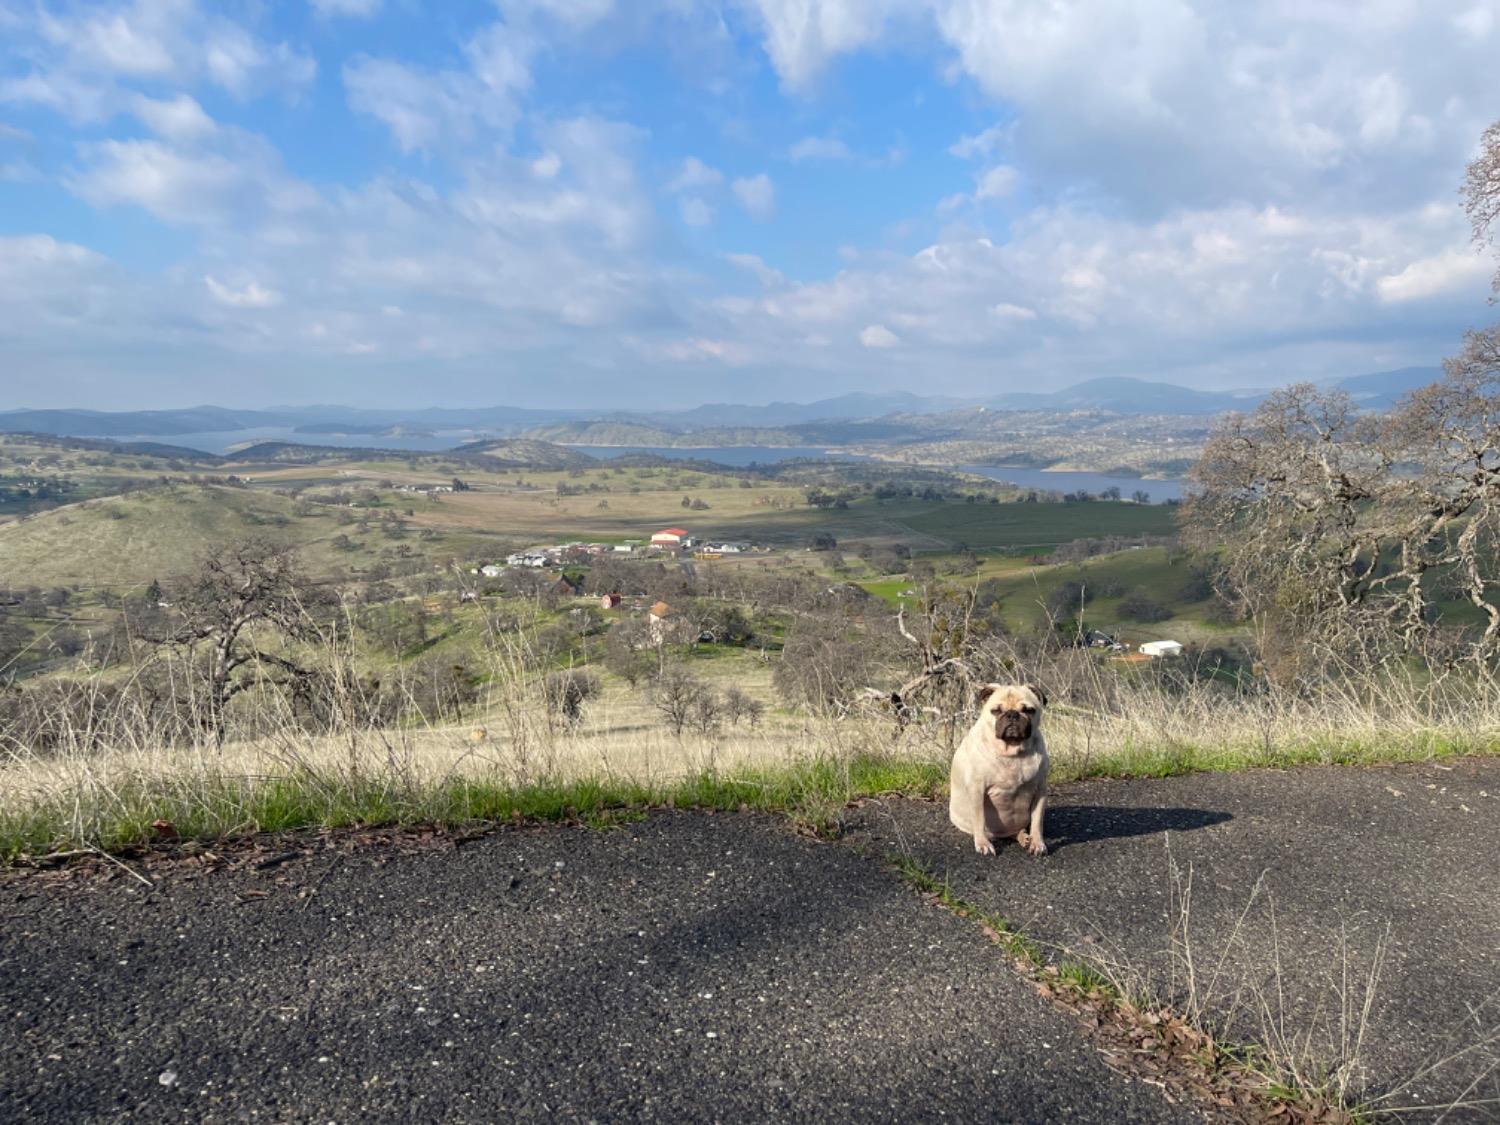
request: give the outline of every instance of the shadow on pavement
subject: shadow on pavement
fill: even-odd
[[[1117,807],[1089,805],[1061,805],[1048,807],[1044,834],[1050,851],[1060,850],[1074,844],[1147,835],[1170,831],[1177,832],[1196,830],[1224,823],[1234,818],[1227,812],[1183,807],[1149,808]]]

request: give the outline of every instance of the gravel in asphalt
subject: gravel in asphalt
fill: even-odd
[[[886,869],[844,847],[803,840],[774,818],[662,812],[610,831],[570,828],[510,829],[453,848],[322,850],[270,866],[195,873],[190,865],[151,865],[152,890],[122,872],[67,881],[12,875],[0,878],[0,1121],[481,1121],[543,1119],[642,1120],[927,1120],[948,1117],[1025,1122],[1178,1122],[1198,1119],[1151,1087],[1111,1072],[1070,1021],[1015,973],[977,927],[925,902]],[[1082,840],[1046,861],[1050,873],[1085,860]],[[902,812],[911,829],[939,818],[930,805]],[[1004,854],[988,871],[1002,872],[1016,857]]]
[[[903,852],[949,880],[955,894],[1020,926],[1053,947],[1114,964],[1123,978],[1187,1007],[1192,998],[1241,1039],[1295,1048],[1305,1036],[1311,1054],[1327,1062],[1355,1057],[1370,1099],[1387,1096],[1389,1107],[1474,1102],[1445,1120],[1500,1119],[1500,759],[1469,759],[1413,765],[1203,774],[1170,779],[1089,781],[1054,787],[1047,820],[1048,855],[1034,859],[1009,842],[993,857],[978,856],[940,804],[894,800],[866,803],[854,836],[873,850]],[[1362,1009],[1371,966],[1384,957],[1367,1019]]]

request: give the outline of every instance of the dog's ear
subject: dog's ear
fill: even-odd
[[[989,697],[998,689],[999,685],[991,683],[982,685],[977,689],[976,696],[976,705],[982,707]]]
[[[1039,685],[1035,683],[1027,683],[1026,688],[1034,694],[1043,706],[1046,706],[1048,702],[1048,697],[1044,689]]]

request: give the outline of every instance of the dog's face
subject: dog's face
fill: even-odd
[[[1041,688],[1034,684],[1018,685],[987,684],[980,688],[978,697],[981,709],[979,722],[992,728],[995,741],[1010,747],[1016,747],[1030,740],[1038,728],[1047,697]]]

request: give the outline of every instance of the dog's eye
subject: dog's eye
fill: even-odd
[[[1026,714],[1030,715],[1035,713],[1036,708],[1029,706],[1023,706],[1021,710]]]

